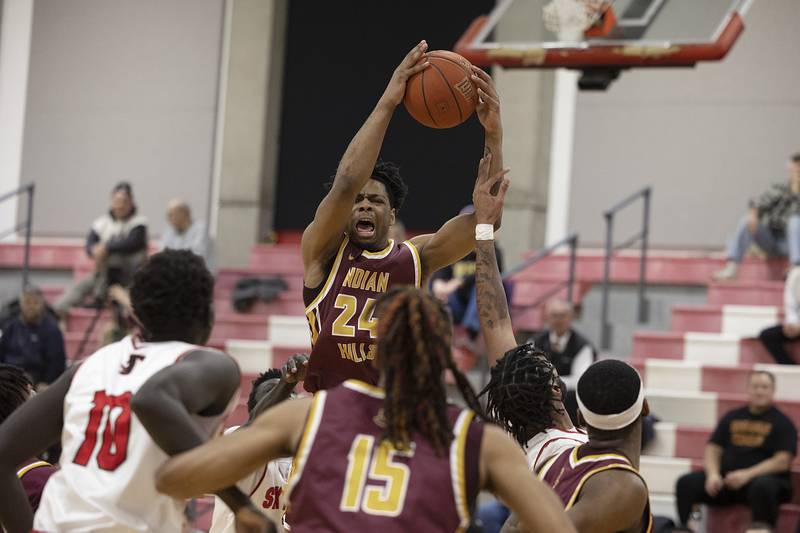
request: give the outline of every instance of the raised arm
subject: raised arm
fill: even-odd
[[[474,229],[476,221],[475,213],[456,216],[447,222],[436,233],[415,237],[412,241],[420,251],[424,280],[438,270],[459,260],[471,252],[475,248]],[[494,176],[503,169],[502,140],[502,121],[501,123],[499,97],[488,74],[477,67],[473,67],[472,81],[476,86],[479,99],[476,109],[478,117],[485,131],[484,156],[491,155],[488,176]],[[494,229],[499,229],[502,215],[497,218]],[[496,189],[491,193],[497,193]]]
[[[480,454],[482,487],[492,492],[508,506],[520,520],[519,531],[540,532],[571,532],[576,530],[565,515],[561,503],[551,489],[529,472],[526,459],[520,447],[499,427],[488,424],[485,429]]]
[[[268,391],[258,402],[250,414],[249,421],[244,425],[250,425],[259,415],[278,404],[288,399],[291,395],[297,383],[304,380],[307,374],[308,367],[309,355],[304,353],[292,354],[281,369],[281,377],[278,384]]]
[[[77,367],[68,370],[54,383],[43,392],[30,399],[12,413],[0,427],[0,506],[0,531],[4,528],[9,533],[26,533],[31,530],[33,523],[33,513],[24,490],[16,473],[19,466],[25,461],[39,454],[55,443],[59,441],[63,424],[63,402]]]
[[[252,425],[211,441],[197,448],[172,458],[163,465],[157,474],[156,485],[159,491],[177,498],[186,498],[211,493],[236,482],[267,462],[276,458],[294,455],[304,427],[304,421],[312,404],[312,398],[304,398],[295,401],[281,403],[257,418]]]
[[[306,286],[316,287],[324,280],[324,269],[337,250],[346,227],[357,195],[371,177],[388,126],[395,109],[403,99],[408,78],[427,67],[429,63],[421,60],[427,49],[427,43],[423,40],[410,51],[395,70],[383,94],[374,109],[348,146],[339,164],[331,189],[317,208],[314,219],[304,232],[301,243],[305,274],[304,279]]]
[[[505,353],[516,346],[516,341],[495,250],[495,241],[491,240],[477,240],[475,244],[476,258],[476,290],[478,314],[482,334],[487,347],[488,358],[490,367]],[[481,183],[476,187],[473,197],[477,224],[495,224],[501,215],[505,193],[508,187],[508,180],[503,177],[504,171],[491,177],[483,176],[489,166],[487,159],[492,159],[491,153],[482,160],[479,172]],[[499,181],[500,186],[496,195],[491,194]]]

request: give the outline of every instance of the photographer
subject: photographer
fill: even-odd
[[[105,300],[109,285],[117,284],[127,286],[133,273],[147,256],[147,223],[144,217],[137,214],[130,184],[122,181],[113,188],[111,198],[111,206],[109,212],[96,219],[92,225],[86,241],[86,253],[95,261],[95,272],[72,285],[53,307],[61,318],[65,318],[70,308],[81,305],[88,296],[92,297],[94,304],[98,305]]]

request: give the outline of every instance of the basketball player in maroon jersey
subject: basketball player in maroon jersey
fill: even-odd
[[[480,406],[466,378],[456,368],[450,353],[451,329],[447,312],[433,297],[419,289],[407,286],[391,288],[382,301],[377,363],[383,388],[350,379],[334,388],[317,392],[314,397],[280,404],[259,417],[252,425],[168,461],[157,475],[157,487],[168,494],[179,497],[205,493],[232,482],[264,462],[283,455],[294,454],[293,472],[288,484],[287,520],[293,533],[329,531],[381,531],[385,533],[415,531],[463,531],[469,524],[475,499],[480,488],[492,491],[519,514],[528,531],[563,532],[575,531],[553,494],[530,473],[520,449],[501,428],[480,422]],[[450,369],[469,410],[447,405],[443,372]]]
[[[607,359],[593,364],[579,379],[577,390],[579,417],[586,427],[589,437],[588,443],[560,452],[541,467],[538,476],[554,489],[566,508],[568,516],[579,532],[606,533],[628,532],[636,533],[653,531],[647,486],[638,471],[641,451],[642,420],[649,412],[641,379],[635,369],[622,361]],[[501,531],[507,533],[517,531],[516,518],[513,514]]]
[[[554,488],[568,510],[568,515],[580,532],[648,531],[652,524],[646,485],[638,473],[641,444],[641,420],[648,412],[640,378],[633,368],[619,361],[603,361],[590,368],[579,380],[578,395],[582,399],[580,414],[588,429],[588,435],[575,431],[561,403],[557,372],[532,345],[517,346],[500,274],[497,265],[491,227],[502,211],[501,198],[490,195],[485,186],[476,188],[473,200],[481,230],[476,229],[476,287],[479,319],[493,369],[488,389],[490,397],[489,408],[527,450],[530,468],[539,469],[545,481]],[[517,531],[517,517],[513,514],[502,531]]]
[[[304,232],[302,239],[302,254],[304,266],[304,300],[313,346],[305,388],[311,392],[331,387],[349,378],[356,378],[374,385],[379,377],[372,361],[375,357],[377,322],[373,314],[376,299],[394,285],[424,286],[430,274],[466,256],[474,247],[475,214],[457,216],[444,224],[435,234],[421,235],[400,244],[388,239],[388,232],[408,190],[394,164],[377,161],[385,134],[395,109],[403,99],[408,78],[430,66],[425,59],[427,43],[423,40],[409,52],[394,72],[381,98],[344,153],[329,191],[318,207],[314,219]],[[490,155],[490,176],[502,169],[502,129],[499,110],[499,99],[489,76],[475,67],[472,77],[479,96],[477,115],[485,130],[485,155]]]

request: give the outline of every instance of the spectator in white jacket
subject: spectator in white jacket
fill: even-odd
[[[760,333],[759,338],[765,347],[779,364],[796,364],[795,360],[791,357],[786,348],[785,343],[800,341],[800,266],[795,266],[790,271],[787,277],[784,288],[784,319],[782,323],[764,330]]]
[[[168,225],[162,237],[162,249],[186,249],[204,258],[207,268],[214,273],[213,244],[208,234],[206,226],[203,222],[193,220],[190,207],[184,200],[174,199],[167,204],[167,215]]]

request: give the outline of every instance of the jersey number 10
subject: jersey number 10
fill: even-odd
[[[382,441],[375,447],[375,437],[371,435],[359,434],[354,439],[348,454],[348,465],[343,492],[339,508],[346,512],[356,512],[360,510],[368,514],[395,517],[401,514],[404,504],[410,477],[410,470],[407,464],[393,460],[396,456],[413,457],[413,443],[410,449],[402,451],[397,450],[387,441]],[[379,486],[367,485],[367,480],[383,484]]]
[[[97,464],[102,470],[115,471],[126,459],[131,417],[130,407],[131,393],[127,392],[117,396],[107,395],[105,391],[97,391],[94,395],[94,402],[85,432],[84,440],[73,460],[75,464],[87,466],[96,447],[99,428],[104,424],[101,445],[96,457]]]

